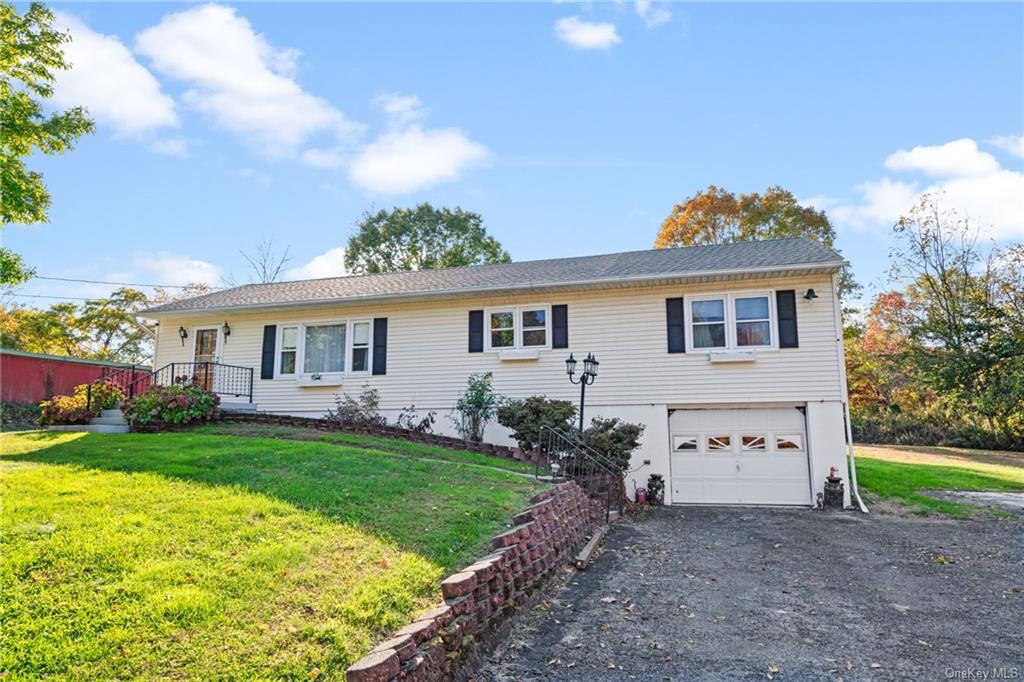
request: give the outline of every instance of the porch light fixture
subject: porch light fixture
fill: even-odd
[[[813,288],[809,288],[806,292],[803,297],[806,300],[811,301],[819,297],[815,292]]]
[[[231,329],[227,321],[225,321],[222,328],[222,332],[224,337],[226,342],[226,337],[230,336],[231,332]]]
[[[185,345],[185,341],[188,337],[188,331],[182,326],[180,326],[178,332],[183,347]]]
[[[566,369],[571,383],[581,385],[581,393],[579,411],[579,427],[581,434],[584,429],[584,418],[585,390],[587,385],[594,383],[598,372],[599,363],[592,353],[588,353],[587,357],[583,360],[584,366],[584,370],[577,380],[574,376],[577,362],[571,353],[566,362]]]

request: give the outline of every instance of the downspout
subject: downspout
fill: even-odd
[[[851,495],[861,512],[868,513],[868,509],[860,497],[857,477],[855,456],[852,433],[852,426],[849,406],[848,387],[845,368],[845,354],[840,301],[836,284],[837,275],[833,272],[832,279],[832,287],[835,327],[837,334],[837,347],[838,369],[844,414],[845,432],[849,478],[851,485]]]

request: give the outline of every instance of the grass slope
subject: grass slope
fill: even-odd
[[[1019,453],[994,453],[955,448],[928,448],[885,446],[857,446],[857,471],[859,485],[882,499],[898,501],[921,513],[936,512],[958,517],[968,517],[983,511],[977,506],[938,499],[919,491],[928,490],[1024,491],[1024,466],[1017,466],[1017,462],[1024,462],[1024,456]]]
[[[484,548],[487,539],[536,489],[524,477],[464,465],[432,463],[345,446],[185,433],[112,436],[37,433],[0,435],[0,492],[3,500],[0,569],[2,646],[0,669],[15,680],[51,676],[64,679],[159,678],[232,679],[337,677],[378,639],[438,599],[437,578]]]

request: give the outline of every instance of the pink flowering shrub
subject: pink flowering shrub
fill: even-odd
[[[211,419],[216,413],[221,398],[194,383],[169,386],[154,386],[133,399],[126,400],[120,404],[126,418],[134,425],[182,424]]]
[[[102,381],[91,384],[83,384],[76,387],[72,396],[60,395],[41,403],[39,422],[41,426],[54,425],[86,424],[103,409],[113,409],[124,397],[124,392],[110,381]]]

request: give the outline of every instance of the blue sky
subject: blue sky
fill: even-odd
[[[364,210],[428,202],[477,211],[516,260],[649,248],[671,205],[712,183],[743,193],[780,183],[805,201],[828,210],[839,231],[839,244],[869,294],[882,284],[889,224],[925,189],[943,188],[947,202],[973,216],[1000,244],[1024,237],[1024,5],[932,4],[883,5],[619,4],[53,4],[75,39],[68,50],[75,67],[58,82],[56,103],[88,105],[99,127],[67,156],[32,159],[54,196],[50,225],[5,228],[4,240],[44,276],[173,284],[199,279],[217,285],[228,275],[247,280],[240,250],[265,237],[292,248],[291,277],[334,274],[345,241]],[[96,296],[111,286],[36,280],[20,288],[21,295]],[[20,298],[24,304],[47,305],[52,300]]]

